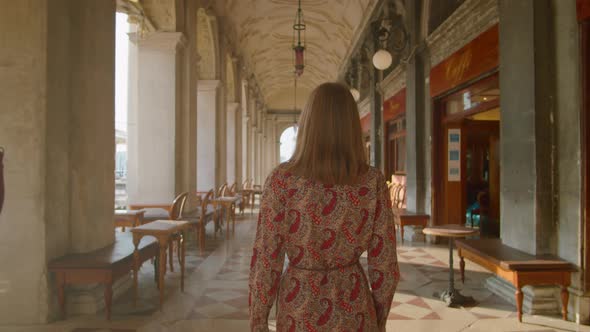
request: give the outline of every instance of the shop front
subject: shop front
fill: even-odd
[[[500,106],[498,25],[496,25],[480,35],[437,65],[433,67],[430,73],[430,96],[433,100],[432,143],[432,191],[433,195],[432,210],[434,224],[464,224],[471,227],[479,227],[482,236],[499,237],[500,197],[500,125],[501,117]]]

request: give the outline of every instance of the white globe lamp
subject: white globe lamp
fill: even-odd
[[[373,62],[374,67],[378,69],[379,70],[384,70],[390,67],[392,63],[392,58],[391,54],[387,51],[383,49],[381,49],[375,53],[372,60]]]
[[[350,92],[356,102],[358,102],[360,98],[360,93],[357,89],[353,87],[354,88],[350,88]]]

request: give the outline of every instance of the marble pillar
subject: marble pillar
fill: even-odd
[[[227,122],[226,126],[227,138],[226,164],[227,174],[227,181],[228,185],[233,184],[236,180],[236,175],[237,171],[236,162],[237,142],[236,137],[236,126],[237,116],[240,105],[239,103],[229,103],[227,106]]]
[[[134,116],[130,121],[134,121],[136,126],[135,135],[129,135],[129,158],[128,187],[129,203],[167,203],[173,201],[176,191],[176,131],[177,83],[177,50],[183,47],[185,38],[181,32],[154,32],[144,37],[135,39],[137,43],[137,96],[137,109]]]
[[[207,191],[211,189],[216,189],[216,182],[217,159],[216,155],[217,139],[217,115],[218,91],[220,84],[220,80],[198,80],[197,111],[197,189],[200,191]]]

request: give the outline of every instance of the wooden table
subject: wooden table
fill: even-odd
[[[236,234],[235,233],[235,203],[240,199],[237,197],[220,197],[211,200],[211,202],[214,207],[216,212],[217,206],[221,206],[225,208],[226,214],[226,238],[229,238],[229,222],[231,218],[232,224],[232,233]],[[217,224],[216,226],[215,232],[217,232]]]
[[[474,299],[471,297],[466,297],[460,294],[458,290],[455,289],[454,284],[453,252],[454,238],[462,238],[474,235],[480,232],[476,229],[469,228],[456,224],[428,227],[423,229],[423,233],[429,235],[445,237],[449,237],[449,288],[442,293],[440,297],[448,306],[453,307],[465,304],[473,303]]]
[[[115,210],[115,227],[121,227],[124,233],[126,227],[136,227],[143,224],[143,220],[145,212],[145,210]]]
[[[404,240],[404,226],[408,225],[421,226],[424,228],[427,226],[430,216],[426,214],[409,211],[405,209],[393,209],[395,225],[399,226],[400,232],[401,240],[402,244]]]
[[[134,256],[134,260],[136,267],[134,270],[134,284],[135,300],[137,299],[139,255],[137,248],[142,237],[147,236],[154,236],[158,242],[159,249],[158,280],[158,285],[160,293],[160,308],[162,307],[164,295],[164,278],[166,271],[166,260],[167,258],[166,251],[170,242],[175,234],[180,233],[182,238],[180,248],[177,249],[180,251],[181,281],[181,290],[184,291],[185,256],[184,232],[189,229],[190,225],[188,221],[170,220],[159,220],[130,229],[133,235],[133,242],[135,247]]]

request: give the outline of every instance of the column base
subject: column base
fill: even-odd
[[[578,324],[590,325],[590,294],[585,294],[580,290],[576,288],[570,287],[568,289],[570,296],[569,295],[568,312],[568,320],[574,322]]]
[[[105,308],[104,293],[104,285],[100,284],[93,284],[95,285],[68,287],[69,288],[66,294],[66,312],[68,317],[75,315],[90,314],[94,314],[104,309]],[[121,278],[113,283],[113,305],[115,300],[127,291],[131,289],[133,285],[133,279],[130,273],[129,275]]]
[[[561,304],[559,295],[560,291],[559,287],[551,286],[526,286],[521,289],[524,295],[522,312],[526,314],[535,315],[561,315]],[[506,301],[516,305],[515,294],[516,288],[506,281],[496,276],[493,276],[486,279],[484,283],[486,288]]]
[[[403,241],[406,242],[425,242],[425,236],[422,231],[423,227],[419,226],[407,225],[409,226],[404,226],[404,236]]]

